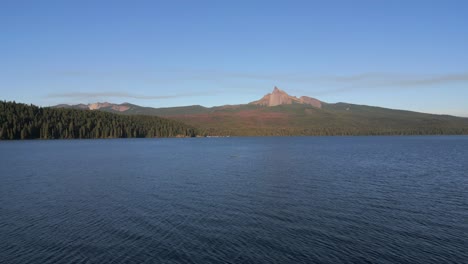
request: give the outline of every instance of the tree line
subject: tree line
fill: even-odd
[[[366,128],[355,128],[342,126],[344,127],[313,128],[315,129],[287,128],[240,128],[236,129],[220,128],[199,128],[200,133],[205,136],[388,136],[417,135],[468,135],[468,127],[446,127],[442,128],[438,127],[402,128],[392,128],[394,129],[376,127]]]
[[[86,139],[109,138],[131,138],[174,137],[193,137],[197,135],[197,130],[180,122],[163,118],[152,116],[130,116],[110,113],[99,111],[68,109],[60,108],[40,107],[13,102],[0,101],[0,139]]]
[[[323,136],[374,135],[459,135],[468,134],[468,122],[457,122],[421,123],[409,125],[408,123],[389,125],[385,122],[376,122],[364,125],[354,126],[333,122],[314,124],[318,127],[301,128],[295,127],[248,127],[238,126],[234,128],[207,124],[198,124],[195,128],[178,121],[153,116],[116,114],[102,111],[80,110],[76,109],[40,107],[13,102],[0,101],[0,140],[13,139],[81,139],[104,138],[131,138],[174,137],[215,136]]]

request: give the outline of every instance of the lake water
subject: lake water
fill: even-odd
[[[441,137],[279,137],[233,138],[76,140],[0,142],[0,263],[468,263],[468,136]]]

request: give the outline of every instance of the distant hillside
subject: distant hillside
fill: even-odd
[[[147,137],[192,137],[198,135],[195,129],[180,122],[163,118],[152,116],[136,116],[120,115],[98,111],[50,108],[44,108],[11,102],[6,102],[0,101],[0,139],[64,139],[87,138],[124,138]]]
[[[131,115],[139,114],[160,116],[180,121],[198,128],[203,134],[210,135],[253,136],[258,135],[432,135],[455,134],[468,134],[468,118],[464,118],[445,115],[437,115],[344,103],[329,104],[307,96],[297,97],[289,95],[285,92],[275,87],[273,91],[262,98],[249,104],[231,105],[208,108],[200,106],[193,106],[162,108],[154,108],[144,107],[128,104],[115,105],[106,103],[99,110]],[[128,110],[122,111],[114,110],[122,106],[128,106]],[[80,109],[82,105],[76,106],[67,106]]]
[[[239,135],[243,136],[252,135],[432,135],[455,134],[468,134],[468,119],[450,116],[433,115],[413,112],[342,103],[336,104],[326,104],[320,109],[305,105],[282,105],[270,107],[261,107],[253,108],[242,105],[234,109],[219,109],[213,112],[204,114],[192,114],[165,116],[200,128],[210,135]]]
[[[174,115],[189,113],[193,114],[210,112],[210,108],[207,108],[199,105],[187,106],[164,108],[158,108],[144,107],[132,104],[126,103],[118,104],[114,104],[106,102],[102,103],[98,102],[99,103],[87,104],[83,104],[73,105],[61,104],[52,107],[55,108],[65,108],[69,109],[90,110],[97,110],[114,113],[121,113],[131,115],[155,115],[159,116]]]

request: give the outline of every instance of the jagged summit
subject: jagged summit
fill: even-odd
[[[272,92],[269,93],[259,100],[249,103],[250,104],[260,105],[269,107],[272,106],[284,105],[297,104],[301,104],[310,105],[317,108],[322,108],[323,103],[317,99],[305,96],[298,97],[290,95],[276,86],[275,86]],[[70,108],[88,110],[101,110],[113,112],[117,112],[137,114],[141,114],[147,112],[148,110],[141,106],[135,105],[128,103],[117,104],[106,102],[98,102],[94,103],[86,104],[70,105],[62,104],[54,107],[61,108]],[[188,106],[188,108],[196,108],[199,112],[201,106]]]
[[[284,91],[275,86],[272,92],[266,95],[258,101],[251,102],[250,104],[253,104],[267,106],[273,106],[296,103],[301,104],[306,104],[311,105],[318,108],[322,108],[322,103],[317,99],[305,96],[298,98],[295,96],[291,96]]]
[[[116,104],[111,103],[107,102],[95,102],[97,103],[83,104],[73,105],[69,105],[63,104],[55,106],[57,108],[71,108],[89,110],[102,110],[100,109],[107,110],[113,110],[119,112],[124,112],[130,109],[132,105],[128,103]]]

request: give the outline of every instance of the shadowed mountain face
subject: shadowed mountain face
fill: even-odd
[[[294,97],[276,87],[273,91],[259,100],[248,104],[230,105],[207,108],[199,105],[164,108],[143,107],[127,103],[121,104],[99,103],[87,105],[77,105],[73,106],[61,105],[57,107],[97,110],[132,115],[155,115],[177,120],[196,127],[210,135],[237,135],[242,136],[265,135],[385,135],[468,134],[468,118],[464,118],[444,115],[437,115],[344,103],[329,104],[307,96]]]

